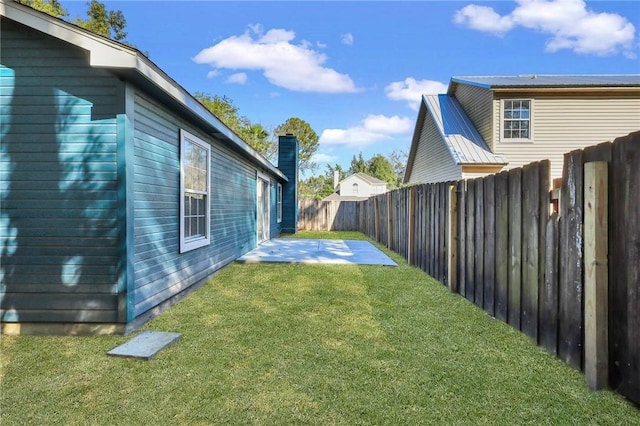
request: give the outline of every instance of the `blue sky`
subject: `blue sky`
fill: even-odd
[[[353,156],[362,152],[366,159],[376,154],[388,155],[395,150],[409,150],[421,94],[443,93],[452,76],[540,74],[640,74],[640,1],[532,0],[506,1],[420,1],[398,2],[370,1],[297,1],[104,1],[108,9],[121,9],[127,19],[128,41],[149,54],[151,59],[189,92],[201,92],[230,97],[243,115],[271,130],[291,117],[298,117],[308,122],[320,137],[320,146],[315,159],[319,166],[316,173],[324,171],[326,162],[348,167]],[[86,1],[63,1],[72,18],[85,13]]]

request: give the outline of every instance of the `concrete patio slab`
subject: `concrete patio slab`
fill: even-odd
[[[256,248],[238,259],[237,262],[254,263],[267,262],[300,263],[343,264],[351,264],[374,265],[397,266],[397,264],[381,251],[368,241],[352,240],[291,239],[290,239],[273,239],[262,243]]]
[[[122,344],[107,352],[108,355],[114,356],[138,358],[146,360],[150,360],[154,358],[159,351],[178,342],[181,336],[179,333],[148,331],[144,331],[126,343]]]

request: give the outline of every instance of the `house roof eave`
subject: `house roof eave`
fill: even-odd
[[[0,15],[88,51],[89,55],[89,63],[91,67],[107,69],[115,74],[134,80],[142,80],[154,87],[188,114],[195,118],[203,125],[209,128],[208,133],[227,142],[231,148],[247,158],[255,164],[269,171],[284,181],[289,180],[280,170],[253,149],[199,102],[188,92],[137,49],[93,33],[80,27],[16,2],[12,1],[0,0]]]

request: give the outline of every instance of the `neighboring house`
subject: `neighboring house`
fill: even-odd
[[[279,169],[259,155],[145,56],[132,48],[97,35],[13,1],[1,1],[0,120],[0,238],[1,316],[3,333],[122,333],[137,327],[177,300],[219,269],[255,247],[260,241],[297,229],[297,139],[291,135],[280,138]]]
[[[551,163],[551,178],[561,177],[564,153],[614,139],[640,129],[640,75],[529,75],[506,77],[452,77],[446,94],[423,96],[416,124],[404,179],[404,183],[429,183],[477,177],[520,166],[543,159],[549,159]]]
[[[334,174],[334,193],[324,199],[324,201],[358,201],[367,199],[372,196],[382,194],[387,192],[387,183],[384,181],[360,172],[350,175],[340,182],[336,171]]]

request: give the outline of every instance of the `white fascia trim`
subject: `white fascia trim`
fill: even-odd
[[[0,15],[54,37],[82,48],[90,52],[90,65],[97,67],[124,68],[135,68],[137,52],[103,37],[95,35],[81,28],[45,14],[29,7],[20,5],[13,1],[0,0]]]

